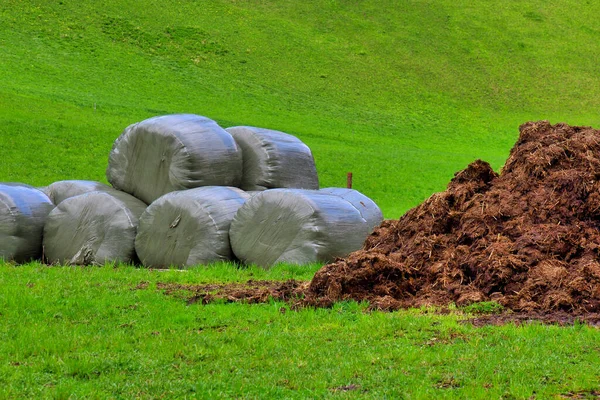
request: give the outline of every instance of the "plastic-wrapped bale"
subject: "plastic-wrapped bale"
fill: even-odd
[[[55,206],[42,191],[27,185],[18,183],[0,183],[0,259],[21,263],[40,258],[42,251],[42,237],[44,224],[48,215]]]
[[[296,137],[279,131],[247,126],[237,126],[226,129],[234,138],[242,151],[243,165],[243,172],[241,188],[245,190],[263,190],[273,188],[319,189],[318,177],[313,156],[309,148]]]
[[[342,197],[318,191],[295,189],[274,189],[264,191],[252,197],[239,209],[231,224],[230,233],[231,246],[236,256],[244,262],[266,267],[282,262],[301,264],[317,262],[327,262],[361,248],[370,231],[368,224],[356,207]]]
[[[41,189],[50,199],[56,206],[65,199],[86,193],[97,191],[108,193],[118,198],[123,198],[126,203],[130,195],[103,183],[95,181],[81,180],[64,180],[55,182]]]
[[[351,203],[360,213],[367,222],[370,231],[374,230],[374,228],[380,225],[383,220],[383,215],[380,209],[375,202],[363,194],[353,189],[343,188],[332,187],[320,189],[321,192],[341,197]]]
[[[107,192],[95,191],[68,198],[59,203],[48,216],[44,229],[44,237],[43,242],[44,254],[48,262],[53,263],[79,265],[102,265],[108,262],[120,262],[127,263],[136,261],[134,242],[137,231],[139,217],[146,208],[146,204],[133,196],[123,193],[118,198]]]
[[[177,114],[151,118],[129,126],[116,140],[110,153],[106,177],[113,187],[131,194],[149,204],[159,197],[168,192],[204,186],[239,186],[242,174],[242,154],[232,136],[211,119],[193,114]]]
[[[219,187],[213,186],[173,192],[164,195],[151,204],[141,216],[135,244],[137,253],[143,265],[150,267],[184,267],[232,259],[233,254],[229,242],[229,227],[234,215],[250,196],[240,189],[232,187]]]

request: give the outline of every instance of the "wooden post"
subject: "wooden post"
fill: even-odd
[[[348,172],[347,175],[347,188],[351,189],[352,187],[352,179],[353,175],[352,172]]]

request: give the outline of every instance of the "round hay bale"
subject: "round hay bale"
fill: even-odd
[[[150,267],[183,267],[232,259],[232,253],[229,242],[229,226],[237,210],[250,196],[240,189],[231,187],[220,187],[212,186],[168,193],[153,202],[141,216],[135,244],[137,253],[143,265]]]
[[[41,189],[50,199],[56,206],[65,199],[93,191],[106,191],[106,189],[112,189],[111,187],[99,182],[83,180],[64,180],[55,182]]]
[[[212,185],[227,186],[237,186],[241,183],[242,169],[242,154],[233,138],[213,120],[201,116],[189,114],[177,114],[151,118],[127,127],[116,140],[110,153],[107,171],[107,179],[115,188],[131,194],[149,204],[162,195],[172,191]]]
[[[25,184],[15,183],[0,183],[0,259],[21,263],[40,258],[42,251],[42,238],[43,228],[47,217],[54,206],[48,197],[41,191]]]
[[[318,177],[313,156],[309,148],[296,137],[279,131],[247,126],[238,126],[225,129],[233,136],[242,151],[243,165],[243,172],[241,188],[245,190],[262,190],[275,188],[319,189]]]
[[[236,256],[244,262],[266,267],[282,262],[301,264],[317,262],[327,262],[361,248],[370,231],[367,222],[356,208],[349,202],[341,197],[317,191],[294,189],[273,189],[264,191],[252,197],[239,209],[231,224],[230,239],[232,249]]]
[[[53,209],[48,216],[44,229],[44,235],[43,244],[45,257],[49,263],[80,265],[102,265],[108,262],[121,262],[126,263],[136,261],[134,244],[139,218],[146,206],[143,202],[125,193],[119,199],[110,193],[97,191],[83,194],[65,199]]]
[[[321,192],[333,195],[340,197],[349,202],[357,209],[366,221],[370,231],[374,230],[374,228],[380,225],[383,220],[383,215],[380,209],[375,202],[363,194],[353,189],[343,188],[332,187],[320,189]]]
[[[54,204],[57,205],[67,198],[73,197],[82,194],[97,191],[108,193],[119,199],[121,199],[127,203],[131,195],[127,194],[101,182],[84,180],[65,180],[55,182],[42,189]],[[135,207],[141,205],[137,202],[132,202],[131,206]]]

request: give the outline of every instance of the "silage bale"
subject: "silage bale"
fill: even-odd
[[[86,193],[65,199],[56,206],[48,216],[44,229],[44,235],[43,244],[45,257],[49,263],[80,265],[102,265],[108,262],[120,262],[127,263],[136,261],[134,245],[139,217],[146,207],[142,201],[123,192],[118,198],[107,192],[96,191]]]
[[[338,196],[318,191],[295,189],[274,189],[264,191],[252,197],[239,209],[231,224],[230,239],[232,250],[239,259],[247,263],[268,267],[281,262],[300,264],[331,261],[337,257],[341,257],[361,248],[370,231],[369,225],[358,210],[348,201]]]
[[[48,215],[54,206],[48,197],[41,191],[28,185],[17,183],[0,183],[0,259],[7,261],[14,261],[20,263],[39,258],[42,252],[42,236],[44,224]]]
[[[383,215],[380,209],[375,202],[368,197],[356,190],[347,188],[329,187],[331,188],[326,188],[320,189],[321,192],[341,197],[351,203],[360,213],[367,222],[370,231],[374,230],[374,228],[380,225],[383,220]]]
[[[234,138],[242,151],[243,165],[243,172],[241,188],[245,190],[262,190],[275,188],[319,189],[318,177],[313,156],[309,148],[296,137],[279,131],[247,126],[237,126],[226,129]]]
[[[122,198],[127,203],[130,195],[103,183],[95,181],[81,180],[65,180],[55,182],[42,189],[55,205],[57,205],[67,198],[73,197],[82,194],[97,191],[108,193],[118,198]]]
[[[214,121],[205,117],[191,114],[177,114],[151,118],[129,126],[116,140],[110,153],[107,171],[107,179],[115,188],[131,194],[149,204],[162,195],[172,191],[212,185],[227,186],[237,186],[241,183],[242,167],[242,155],[234,139]]]
[[[229,226],[237,210],[250,196],[240,189],[232,187],[220,187],[212,186],[168,193],[152,203],[141,216],[135,244],[137,253],[143,265],[150,267],[183,267],[232,259],[232,253],[229,242]]]

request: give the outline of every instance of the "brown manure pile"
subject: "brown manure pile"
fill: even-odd
[[[316,306],[327,306],[336,301],[349,299],[370,301],[372,308],[391,309],[427,305],[468,304],[473,302],[493,300],[516,312],[564,312],[580,314],[600,311],[600,131],[587,127],[575,127],[542,121],[526,123],[520,127],[520,136],[499,176],[486,162],[478,160],[456,174],[444,192],[435,194],[397,220],[383,222],[367,240],[363,249],[325,266],[317,272],[305,294],[304,303]]]

